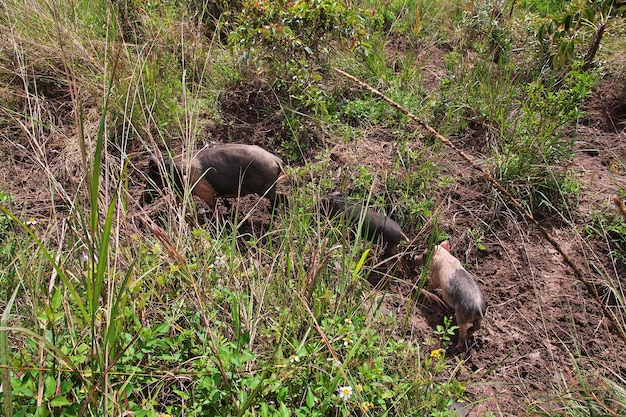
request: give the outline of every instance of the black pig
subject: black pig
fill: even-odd
[[[382,239],[385,246],[384,256],[388,257],[396,254],[397,245],[403,240],[408,240],[398,224],[388,216],[379,213],[368,207],[363,215],[362,214],[364,208],[361,204],[350,202],[344,198],[340,192],[332,192],[327,197],[325,203],[328,208],[329,214],[333,216],[341,215],[345,216],[347,222],[351,225],[357,224],[361,217],[363,216],[362,236],[369,240],[375,240],[382,236]]]

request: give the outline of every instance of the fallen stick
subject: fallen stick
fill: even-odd
[[[425,122],[420,119],[402,106],[368,84],[347,73],[340,69],[335,67],[334,70],[346,78],[384,100],[414,121],[460,155],[464,159],[498,190],[505,196],[507,200],[521,212],[525,218],[537,227],[545,238],[556,250],[562,257],[565,262],[573,271],[575,275],[586,287],[601,307],[603,312],[611,321],[623,341],[626,342],[626,334],[623,328],[619,325],[619,321],[612,311],[602,302],[595,285],[589,280],[585,276],[582,271],[572,260],[546,228],[539,223],[529,211],[525,209],[517,199],[507,190],[484,168],[476,163],[473,157],[463,151]]]

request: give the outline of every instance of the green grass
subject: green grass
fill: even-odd
[[[349,240],[345,225],[324,219],[317,208],[325,193],[337,186],[328,168],[332,144],[363,140],[374,126],[394,133],[394,169],[383,175],[366,164],[345,178],[352,195],[387,213],[425,242],[446,235],[438,229],[436,193],[454,183],[437,155],[440,148],[386,103],[344,84],[329,70],[334,64],[350,70],[450,136],[482,128],[486,144],[480,151],[490,171],[533,211],[570,218],[568,202],[575,198],[579,184],[566,168],[574,145],[560,133],[580,118],[580,106],[599,76],[572,67],[560,72],[527,66],[534,54],[514,56],[511,48],[527,36],[503,14],[503,30],[493,31],[487,13],[497,2],[484,2],[474,11],[449,2],[392,1],[382,2],[257,2],[250,15],[241,12],[244,2],[227,7],[217,23],[184,2],[128,2],[125,14],[110,2],[42,2],[2,2],[0,63],[1,109],[2,139],[25,152],[44,174],[38,180],[51,196],[35,205],[42,208],[36,224],[27,223],[32,205],[0,191],[0,308],[0,378],[3,415],[120,415],[130,410],[135,416],[186,415],[258,416],[453,415],[450,404],[467,399],[462,360],[444,355],[452,329],[447,319],[427,340],[414,340],[407,335],[407,320],[381,308],[383,294],[373,290],[367,279],[377,265],[376,246],[360,238]],[[166,155],[193,149],[211,139],[205,136],[207,125],[220,118],[218,100],[227,86],[261,79],[270,85],[285,119],[284,136],[276,139],[295,185],[289,207],[281,209],[279,225],[264,232],[240,234],[243,212],[198,228],[192,218],[200,214],[187,194],[180,205],[166,196],[152,225],[135,202],[139,175],[135,166],[147,150]],[[601,380],[599,394],[585,384],[593,378],[581,370],[580,389],[565,392],[573,416],[625,409],[624,378],[615,373]],[[425,87],[418,45],[445,49],[446,74],[432,91]],[[610,242],[615,257],[623,256],[624,221],[600,219],[589,230]],[[554,2],[523,2],[513,12],[557,13],[561,8]],[[303,134],[311,124],[323,132],[322,144],[305,142]],[[479,245],[487,232],[479,226],[471,231]],[[624,297],[618,283],[607,278],[611,290]],[[494,44],[507,56],[494,63]],[[389,61],[390,45],[397,41],[394,60]],[[418,150],[410,144],[418,140],[429,144]],[[407,311],[414,307],[411,294],[406,294]],[[222,28],[234,29],[230,37],[220,34]]]

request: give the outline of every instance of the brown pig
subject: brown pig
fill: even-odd
[[[192,194],[196,195],[208,203],[210,207],[215,208],[217,196],[231,198],[255,193],[269,199],[273,209],[276,198],[276,184],[283,171],[282,161],[279,157],[255,145],[237,144],[221,144],[210,147],[206,147],[195,153],[190,159],[186,160],[179,156],[165,162],[163,170],[156,158],[152,154],[149,161],[147,186],[142,196],[142,203],[151,203],[154,199],[156,194],[167,184],[162,175],[170,176],[176,191],[182,192],[185,183],[190,185]]]
[[[449,307],[455,309],[457,324],[459,328],[459,338],[455,348],[461,349],[468,336],[468,330],[471,325],[472,332],[480,329],[482,320],[486,311],[486,304],[483,294],[478,285],[457,259],[449,253],[450,247],[448,240],[434,247],[429,269],[432,288],[440,288],[445,302]]]
[[[357,224],[362,215],[363,217],[363,223],[361,231],[363,237],[370,240],[376,240],[380,235],[385,246],[384,256],[388,257],[394,255],[398,244],[403,240],[408,240],[398,224],[389,217],[375,211],[368,207],[365,213],[362,214],[364,207],[360,204],[347,201],[340,192],[334,192],[327,195],[326,202],[331,216],[344,215],[347,222],[351,225]]]

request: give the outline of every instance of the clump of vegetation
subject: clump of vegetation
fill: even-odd
[[[436,124],[449,133],[456,133],[470,128],[476,131],[482,142],[478,144],[479,151],[492,157],[495,163],[494,176],[517,197],[526,204],[530,211],[544,216],[563,211],[567,206],[567,201],[575,197],[577,190],[576,182],[568,171],[560,168],[567,165],[573,154],[574,138],[565,138],[562,131],[565,127],[577,122],[582,115],[580,107],[584,99],[588,98],[597,79],[597,74],[574,69],[563,76],[554,73],[541,76],[530,82],[525,81],[529,74],[519,74],[510,66],[495,68],[480,62],[473,64],[463,62],[460,56],[451,53],[448,57],[450,75],[443,82],[444,93],[435,107]]]
[[[543,9],[544,14],[536,34],[539,45],[539,57],[552,68],[559,69],[566,67],[577,61],[583,61],[583,68],[588,69],[592,67],[607,25],[613,18],[623,13],[623,6],[611,0],[604,0],[591,2],[575,2],[565,8],[564,4],[554,5],[545,5]],[[584,36],[584,32],[592,32],[593,36],[589,38]],[[591,39],[590,43],[587,39]]]
[[[329,112],[325,105],[328,95],[321,83],[328,70],[329,57],[336,52],[340,44],[355,46],[365,37],[365,31],[358,12],[340,2],[328,0],[305,1],[252,1],[244,3],[241,12],[234,17],[234,28],[228,42],[239,57],[238,62],[256,67],[261,71],[266,70],[272,78],[271,82],[280,94],[295,101],[290,103],[293,107],[311,109],[322,114]]]

